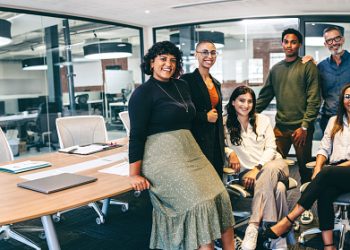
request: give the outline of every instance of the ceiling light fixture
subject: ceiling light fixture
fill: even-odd
[[[47,70],[48,68],[47,64],[46,57],[36,57],[34,58],[30,58],[22,60],[22,69],[25,70]],[[61,56],[60,58],[60,63],[55,64],[55,65],[59,65],[61,67],[65,66],[64,61],[65,61]]]
[[[223,32],[213,31],[198,31],[197,33],[196,31],[197,37],[196,41],[197,43],[200,41],[207,40],[213,42],[217,50],[218,49],[223,48],[225,43],[224,42],[224,34]]]
[[[9,21],[2,19],[0,19],[0,46],[3,46],[8,44],[12,42],[11,33],[11,23]]]
[[[130,43],[120,42],[99,42],[101,43],[97,43],[86,45],[83,47],[84,53],[84,57],[90,59],[106,59],[121,58],[128,57],[132,56],[132,46]]]

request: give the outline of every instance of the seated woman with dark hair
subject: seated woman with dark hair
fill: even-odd
[[[225,250],[234,250],[233,233],[234,220],[229,196],[224,186],[213,167],[204,155],[193,137],[190,130],[196,111],[190,97],[189,87],[185,81],[177,79],[182,70],[182,53],[175,45],[167,41],[155,43],[145,56],[142,68],[145,73],[151,75],[150,79],[135,90],[129,102],[129,112],[131,129],[129,147],[130,179],[132,187],[136,190],[142,190],[149,189],[150,196],[153,207],[153,218],[150,248],[179,250],[190,249],[213,250],[213,240],[221,237]]]
[[[272,239],[285,236],[285,233],[289,231],[294,221],[306,210],[310,209],[314,202],[317,201],[317,206],[319,221],[319,227],[322,232],[322,237],[324,244],[324,249],[330,250],[335,248],[333,240],[334,218],[334,213],[333,202],[339,195],[350,191],[350,186],[348,183],[350,179],[350,100],[350,84],[347,84],[342,90],[339,99],[338,113],[329,120],[317,154],[316,163],[311,182],[302,194],[294,209],[283,219],[275,225],[269,228],[264,232],[264,236]],[[323,168],[328,158],[330,165],[337,165]]]
[[[286,193],[286,186],[288,182],[289,169],[286,163],[278,152],[277,152],[274,133],[268,117],[264,115],[255,113],[255,109],[256,99],[254,91],[250,88],[245,86],[240,86],[234,90],[227,105],[226,138],[226,143],[228,147],[225,149],[231,168],[239,173],[240,179],[244,186],[249,190],[254,190],[254,195],[252,205],[252,214],[247,228],[242,245],[243,250],[255,250],[258,236],[258,228],[262,222],[276,222],[288,213],[288,209]],[[278,239],[272,243],[274,249],[287,248],[287,244],[285,239]]]

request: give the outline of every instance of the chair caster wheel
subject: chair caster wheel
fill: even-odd
[[[46,238],[45,232],[40,232],[38,236],[40,239],[45,240]]]
[[[122,205],[121,207],[121,211],[124,212],[128,211],[128,206],[126,205]]]
[[[103,224],[105,221],[106,220],[102,217],[103,218],[97,217],[95,221],[97,225]]]
[[[52,218],[55,223],[56,223],[60,222],[61,218],[60,216],[56,215],[52,215]]]
[[[271,249],[271,240],[267,240],[263,242],[263,248],[266,249]]]
[[[296,232],[299,232],[300,230],[300,223],[297,221],[295,221],[293,226],[293,230]]]

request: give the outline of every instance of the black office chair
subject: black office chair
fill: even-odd
[[[35,147],[39,153],[41,147],[47,147],[51,146],[54,151],[57,147],[58,142],[58,138],[56,126],[56,120],[59,116],[57,109],[56,103],[42,103],[39,107],[39,111],[37,119],[35,123],[28,123],[27,128],[28,133],[32,133],[36,134],[37,139],[30,143],[27,148],[28,149]]]
[[[89,109],[88,105],[89,95],[87,94],[79,94],[81,95],[77,95],[75,98],[76,105],[76,109],[82,111],[88,111]]]

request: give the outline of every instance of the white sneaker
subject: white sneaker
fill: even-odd
[[[249,224],[245,232],[245,235],[241,246],[243,250],[254,250],[256,249],[258,234],[258,227],[251,223],[252,224]]]
[[[303,225],[307,225],[311,223],[312,223],[312,222],[314,218],[313,213],[312,214],[311,210],[305,210],[302,214],[300,218],[300,220]]]

